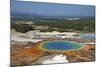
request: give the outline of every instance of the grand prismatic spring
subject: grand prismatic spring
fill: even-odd
[[[69,41],[57,40],[55,41],[47,41],[40,44],[40,47],[45,50],[54,51],[63,51],[74,50],[79,49],[83,47],[83,44],[78,43]]]

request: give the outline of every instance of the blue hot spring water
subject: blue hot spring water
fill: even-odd
[[[85,38],[95,38],[95,34],[89,33],[83,33],[85,34],[81,34],[80,37]]]
[[[77,42],[73,43],[75,42],[63,41],[46,41],[48,42],[44,42],[42,48],[50,50],[66,50],[77,49],[82,47],[82,44],[76,43]]]

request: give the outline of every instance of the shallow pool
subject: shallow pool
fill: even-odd
[[[85,38],[95,38],[95,34],[91,33],[84,33],[80,35],[80,37]]]
[[[43,45],[41,46],[43,49],[52,50],[69,50],[78,49],[82,47],[83,45],[79,43],[67,41],[61,41],[63,40],[59,41],[47,41],[41,44]]]

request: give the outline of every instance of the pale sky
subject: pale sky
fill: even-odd
[[[95,6],[91,5],[82,5],[68,4],[59,4],[55,3],[57,4],[52,3],[48,3],[38,2],[34,2],[22,1],[24,2],[21,1],[11,0],[11,12],[15,14],[24,14],[33,15],[48,16],[95,16]]]
[[[91,5],[95,5],[95,0],[16,0],[19,1],[29,1],[33,2],[32,1],[42,2],[46,2],[59,3],[67,3],[76,4],[80,4]]]

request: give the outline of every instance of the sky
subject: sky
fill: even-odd
[[[95,16],[95,6],[89,5],[82,5],[68,4],[58,4],[50,3],[36,2],[27,2],[21,1],[11,0],[11,13],[18,14],[16,13],[22,14],[20,13],[25,14],[33,15],[36,14],[34,15],[47,16]]]
[[[57,3],[65,3],[66,4],[67,3],[78,4],[91,5],[95,5],[95,0],[16,0],[19,1],[29,1],[33,2],[31,1],[44,2]]]

